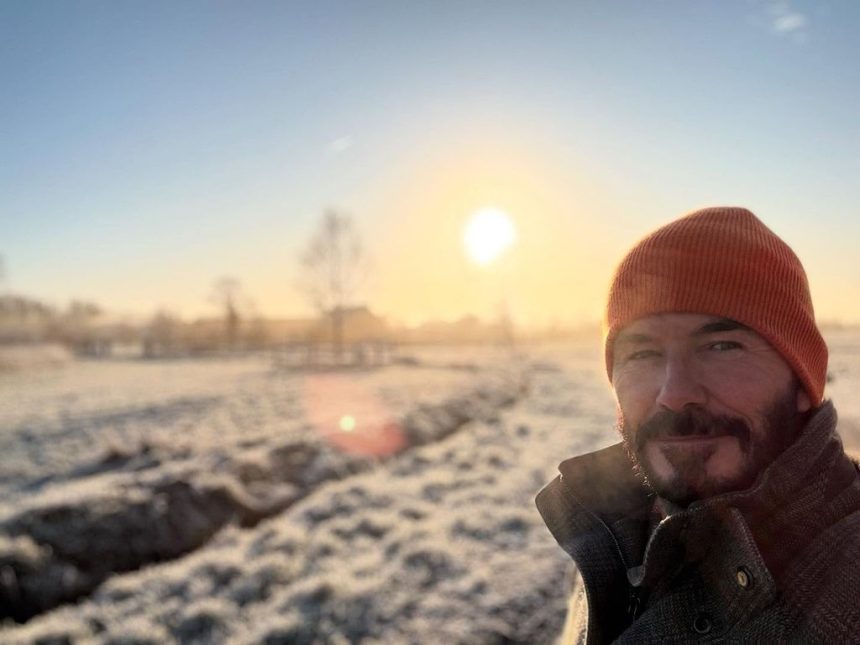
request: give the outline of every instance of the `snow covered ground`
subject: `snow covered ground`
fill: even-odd
[[[60,369],[0,374],[0,601],[7,620],[0,632],[2,642],[201,643],[549,643],[563,622],[568,563],[534,510],[533,497],[563,458],[614,442],[614,405],[602,368],[597,342],[532,348],[514,356],[505,351],[452,349],[419,351],[416,362],[373,370],[308,374],[275,369],[266,357],[148,362],[76,362]],[[845,334],[832,341],[834,379],[828,389],[842,414],[847,447],[860,449],[860,406],[852,399],[860,337]]]

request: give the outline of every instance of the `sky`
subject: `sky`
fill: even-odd
[[[850,1],[762,1],[398,2],[1,1],[0,8],[0,251],[6,267],[0,289],[63,305],[73,298],[92,300],[118,315],[147,316],[160,309],[191,317],[217,314],[211,287],[220,276],[235,276],[259,314],[275,317],[305,316],[313,310],[300,286],[300,258],[327,208],[339,210],[353,220],[368,262],[356,299],[391,319],[407,323],[472,314],[491,319],[504,309],[522,325],[574,324],[599,320],[613,269],[630,246],[654,228],[698,206],[746,205],[793,247],[806,266],[819,321],[860,322],[860,181],[860,38],[860,4]],[[494,261],[480,266],[463,250],[463,231],[472,213],[491,206],[510,215],[517,241]]]

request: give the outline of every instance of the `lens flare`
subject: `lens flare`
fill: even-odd
[[[358,455],[385,456],[399,452],[407,445],[406,437],[396,418],[377,394],[359,381],[337,374],[318,374],[307,377],[304,392],[304,406],[312,426],[321,437],[338,450]],[[361,418],[361,425],[356,421]]]

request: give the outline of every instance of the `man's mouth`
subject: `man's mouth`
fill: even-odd
[[[699,425],[693,429],[688,426],[677,427],[665,432],[657,433],[649,439],[661,441],[666,441],[679,442],[708,440],[734,436],[723,429],[712,426]]]
[[[710,442],[728,438],[736,438],[732,435],[723,433],[724,434],[706,434],[684,435],[678,435],[654,437],[648,440],[662,443],[671,444],[692,444]]]

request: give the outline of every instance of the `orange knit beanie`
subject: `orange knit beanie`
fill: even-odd
[[[816,325],[807,278],[799,259],[789,247],[748,210],[734,207],[716,207],[695,211],[651,233],[629,252],[617,269],[611,286],[604,324],[606,369],[611,381],[614,339],[623,327],[640,318],[659,313],[696,313],[724,317],[744,324],[768,340],[789,364],[804,386],[814,407],[822,402],[827,369],[828,349]]]

